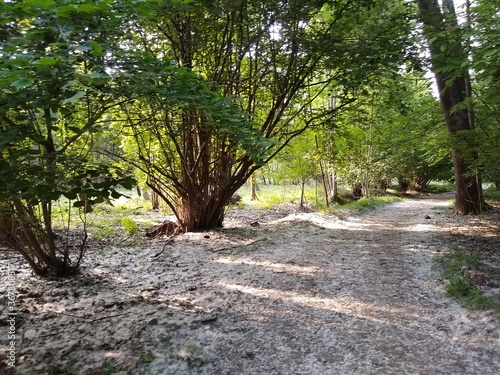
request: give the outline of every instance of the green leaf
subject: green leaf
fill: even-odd
[[[77,74],[77,77],[83,82],[100,85],[101,84],[105,84],[110,78],[109,74],[103,73],[87,73],[83,74]]]
[[[103,49],[100,44],[95,41],[91,40],[90,40],[85,43],[77,47],[76,50],[84,52],[91,51],[92,51],[93,55],[96,56],[102,56],[103,54]]]
[[[95,56],[102,56],[103,54],[103,50],[100,44],[92,40],[89,40],[88,43],[91,46],[92,52],[94,55]]]
[[[74,104],[74,103],[77,99],[81,98],[86,95],[86,92],[82,91],[79,91],[71,97],[64,100],[63,103],[69,103]]]
[[[64,192],[63,195],[68,199],[73,200],[77,198],[77,193],[69,191],[70,192]]]
[[[90,4],[84,4],[76,8],[76,11],[79,12],[83,12],[88,13],[93,12],[96,8],[94,5]]]
[[[73,132],[78,134],[79,133],[81,132],[81,129],[77,127],[69,126],[68,125],[67,129]]]
[[[79,46],[75,48],[75,50],[85,52],[85,51],[89,51],[92,50],[92,46],[87,42],[87,43],[80,45]]]
[[[26,4],[38,5],[39,6],[42,8],[47,9],[53,6],[54,5],[54,1],[52,0],[25,0]]]
[[[28,87],[32,85],[32,82],[27,79],[23,78],[21,78],[12,83],[10,86],[13,87],[18,91],[24,88]]]
[[[97,133],[101,132],[102,131],[102,127],[98,126],[94,126],[96,127],[91,127],[89,130],[89,132],[94,134]]]
[[[99,170],[91,169],[93,170],[88,170],[87,173],[92,177],[98,177],[100,174]]]
[[[61,89],[65,89],[72,85],[73,84],[79,81],[76,80],[71,80],[67,82],[61,87]]]
[[[45,141],[45,137],[39,134],[34,134],[29,137],[34,141],[38,143],[41,142]]]
[[[112,6],[111,5],[104,2],[100,2],[98,6],[101,11],[108,11],[112,9]]]
[[[50,57],[46,57],[44,58],[40,58],[42,59],[38,60],[38,63],[42,65],[49,65],[47,66],[53,65],[57,63],[57,60],[54,58]]]
[[[112,198],[117,199],[121,197],[121,194],[118,192],[114,190],[112,190],[111,193]]]

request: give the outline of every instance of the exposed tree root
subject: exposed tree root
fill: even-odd
[[[178,234],[185,233],[184,232],[180,225],[174,222],[169,220],[165,220],[163,223],[158,226],[151,229],[146,232],[146,237],[151,238],[155,238],[161,236],[173,236]]]

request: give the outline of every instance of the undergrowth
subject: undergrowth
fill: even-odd
[[[432,193],[444,193],[453,191],[455,189],[454,184],[449,182],[443,181],[431,181],[424,189],[425,192]]]
[[[489,189],[484,192],[485,200],[486,198],[487,202],[494,202],[499,203],[500,201],[500,190],[490,189]]]
[[[340,207],[344,209],[354,210],[360,212],[369,211],[367,210],[372,210],[385,205],[391,203],[397,202],[402,200],[402,198],[395,196],[376,196],[372,197],[364,197],[360,199],[346,204],[341,206],[335,206]]]
[[[324,195],[321,187],[307,184],[304,193],[304,204],[317,210],[343,214],[347,212],[361,213],[387,204],[403,200],[399,197],[392,195],[365,197],[358,200],[352,200],[349,190],[340,190],[339,193],[340,200],[342,204],[333,203],[326,207]],[[259,189],[257,192],[257,200],[251,201],[250,196],[250,186],[243,186],[238,192],[243,198],[238,207],[242,208],[247,207],[265,209],[276,207],[282,204],[300,204],[301,190],[299,185],[259,185]]]
[[[141,238],[145,231],[151,228],[154,224],[150,219],[148,215],[150,211],[150,203],[139,198],[122,201],[118,201],[111,205],[105,203],[94,206],[92,213],[87,214],[88,226],[87,228],[91,237],[98,240],[116,239],[121,238],[128,237],[137,239]]]
[[[278,185],[262,184],[258,186],[257,199],[252,201],[251,198],[251,188],[247,185],[242,186],[238,191],[238,193],[242,198],[242,204],[250,207],[266,209],[275,207],[281,204],[285,204],[289,203],[294,204],[299,204],[301,196],[301,187],[298,185]],[[321,207],[325,206],[325,202],[323,193],[321,189],[314,185],[306,185],[304,192],[304,204],[309,205],[313,205],[316,207]]]
[[[456,300],[465,307],[474,310],[493,310],[498,320],[500,318],[500,294],[487,294],[478,287],[476,278],[498,280],[499,274],[497,269],[492,267],[486,266],[479,255],[462,251],[436,258],[436,263],[447,282],[445,288],[447,296]]]

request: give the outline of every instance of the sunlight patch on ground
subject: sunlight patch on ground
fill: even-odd
[[[249,265],[254,266],[258,266],[270,271],[278,273],[287,273],[301,275],[314,275],[320,273],[325,271],[318,267],[314,267],[302,266],[293,264],[285,263],[279,263],[266,261],[262,261],[253,259],[245,258],[232,259],[232,258],[225,257],[214,260],[215,263],[232,264]]]
[[[299,213],[286,216],[285,218],[279,219],[270,224],[277,224],[285,222],[302,221],[310,222],[312,224],[328,229],[360,230],[371,230],[372,227],[383,227],[383,225],[371,224],[366,224],[348,221],[344,221],[333,217],[328,217],[315,213]]]
[[[432,232],[439,231],[439,228],[435,227],[437,226],[426,224],[415,224],[415,225],[407,227],[408,232],[409,231],[416,232]]]
[[[243,285],[220,282],[218,285],[230,290],[235,290],[244,293],[263,298],[279,300],[318,309],[328,310],[333,312],[347,315],[371,321],[386,324],[390,324],[391,316],[406,317],[412,319],[416,319],[419,315],[416,310],[410,315],[408,308],[403,306],[399,307],[386,304],[382,305],[378,305],[362,301],[357,301],[352,299],[340,297],[331,298],[314,296],[314,295],[300,293],[296,291],[292,292],[276,289],[255,288]]]

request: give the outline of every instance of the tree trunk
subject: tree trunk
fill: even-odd
[[[320,158],[319,163],[320,170],[324,191],[325,201],[326,207],[329,207],[329,192],[327,179],[325,173],[323,166],[322,160]],[[318,140],[316,135],[315,134],[315,139],[316,147],[319,151],[319,145]]]
[[[467,71],[461,72],[457,67],[457,61],[467,61],[467,55],[463,47],[452,0],[443,0],[443,11],[441,11],[437,0],[417,0],[420,16],[424,26],[424,33],[429,43],[432,67],[440,94],[440,99],[445,121],[449,134],[453,137],[458,136],[464,131],[472,131],[474,127],[474,117],[471,103],[467,106],[457,106],[471,99],[470,78]],[[482,212],[484,201],[479,173],[473,173],[470,169],[477,157],[477,153],[473,151],[477,146],[474,142],[473,137],[463,137],[464,147],[453,146],[453,158],[455,181],[455,211],[459,214],[478,214]]]
[[[403,176],[398,176],[397,178],[400,189],[404,192],[408,191],[410,184],[407,178]]]
[[[304,203],[305,187],[305,179],[302,179],[301,184],[301,190],[300,207],[302,208],[304,207]]]
[[[151,196],[152,211],[153,210],[159,210],[159,198],[158,194],[154,191],[152,191]]]
[[[332,175],[332,196],[331,200],[334,202],[339,202],[338,189],[337,177],[335,172],[333,172]]]
[[[363,195],[363,187],[362,183],[358,182],[355,183],[351,185],[353,186],[351,187],[352,191],[351,195],[353,199],[360,199]]]
[[[13,215],[9,208],[7,204],[0,203],[0,245],[4,244],[7,245],[10,241],[14,240],[14,234],[16,227],[14,220]]]
[[[420,178],[416,178],[414,179],[410,182],[410,186],[411,190],[413,190],[417,192],[422,192],[427,185],[428,185],[429,181],[428,179],[421,177]]]
[[[255,175],[256,174],[252,174],[251,181],[251,201],[254,201],[258,200],[257,193],[258,188]]]
[[[189,232],[219,228],[223,226],[223,222],[225,215],[225,205],[220,198],[215,196],[205,197],[199,195],[195,199],[184,200],[179,215],[179,220],[180,232]]]

